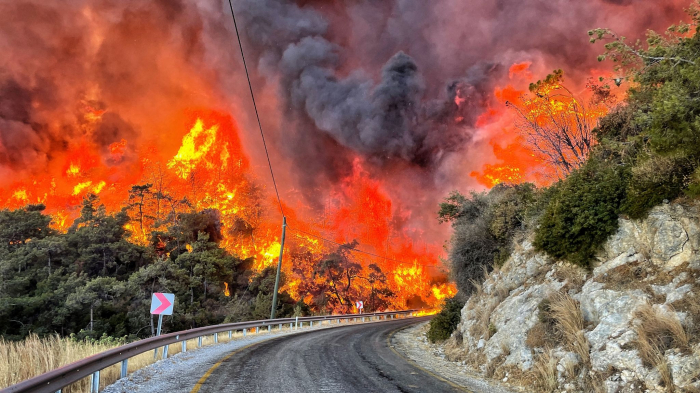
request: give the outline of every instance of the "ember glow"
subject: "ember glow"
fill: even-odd
[[[360,253],[352,253],[354,261],[384,279],[395,297],[390,307],[434,307],[456,292],[441,261],[450,228],[437,225],[437,205],[451,190],[482,190],[502,182],[549,184],[554,174],[526,144],[514,125],[516,118],[505,102],[517,103],[535,118],[546,112],[571,110],[564,102],[525,102],[526,86],[560,67],[567,73],[567,86],[579,96],[587,79],[610,71],[597,69],[597,49],[588,44],[586,30],[604,25],[630,37],[640,37],[646,29],[664,27],[682,18],[687,1],[649,2],[594,0],[587,2],[552,1],[544,9],[541,1],[519,0],[466,2],[462,0],[361,2],[270,0],[235,0],[261,117],[290,230],[283,269],[289,279],[285,289],[296,299],[310,299],[314,276],[309,263],[356,239]],[[0,4],[0,117],[0,206],[11,209],[38,203],[45,204],[55,229],[66,232],[78,215],[83,198],[94,193],[111,213],[128,206],[132,242],[154,245],[152,233],[174,213],[209,209],[220,217],[223,248],[242,258],[253,258],[256,271],[275,264],[280,250],[281,220],[233,32],[228,4],[206,0],[151,1],[133,2],[112,0],[67,2],[19,0]],[[369,299],[374,291],[370,277],[355,282],[354,296]],[[591,111],[592,121],[605,111]]]
[[[138,202],[141,209],[130,209],[131,222],[126,226],[132,233],[132,241],[147,245],[153,232],[171,212],[212,209],[219,212],[224,236],[220,244],[230,252],[244,259],[251,257],[255,258],[254,268],[259,271],[276,263],[280,250],[280,223],[261,210],[274,211],[275,205],[271,195],[262,195],[256,188],[248,159],[242,152],[237,128],[231,116],[215,111],[197,110],[190,113],[191,125],[175,155],[168,157],[151,145],[136,151],[139,164],[132,167],[133,173],[123,181],[109,181],[111,154],[128,146],[128,141],[121,141],[106,159],[95,152],[96,147],[83,142],[65,156],[64,171],[27,182],[19,182],[3,190],[2,201],[4,206],[15,208],[30,203],[41,203],[47,205],[47,212],[55,217],[53,226],[64,232],[78,215],[81,199],[89,193],[98,195],[111,213],[117,211],[128,202]],[[363,265],[378,264],[388,275],[389,288],[395,293],[394,308],[405,307],[409,302],[417,306],[434,305],[456,293],[454,286],[445,282],[446,276],[436,264],[437,249],[427,244],[416,246],[410,237],[403,233],[392,232],[393,211],[390,200],[382,191],[379,183],[370,179],[357,159],[352,175],[342,182],[328,212],[325,225],[295,218],[293,210],[286,212],[291,216],[290,225],[341,244],[348,239],[357,239],[363,250],[370,250],[380,256],[362,255],[358,259]],[[319,259],[337,245],[312,236],[303,235],[288,243],[288,247],[306,250]],[[291,258],[291,264],[285,264],[285,271],[291,279],[286,288],[300,300],[305,294],[294,291],[299,285],[294,269],[308,269],[302,260]],[[358,283],[357,296],[366,295]],[[229,296],[227,283],[223,293]],[[185,245],[190,252],[193,246]]]

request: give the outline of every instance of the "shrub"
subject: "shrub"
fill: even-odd
[[[488,211],[489,231],[496,241],[498,248],[494,256],[494,265],[501,266],[508,259],[512,250],[512,242],[515,234],[525,228],[530,217],[535,212],[530,208],[535,204],[537,195],[533,184],[529,183],[514,185],[500,184],[494,187],[489,194],[490,201]]]
[[[472,193],[468,198],[454,191],[440,206],[437,219],[441,222],[451,222],[454,231],[450,241],[449,258],[452,276],[462,294],[469,296],[474,288],[474,282],[481,282],[485,270],[490,270],[493,265],[501,266],[510,256],[514,234],[524,230],[535,214],[539,193],[531,183],[517,185],[499,184],[487,193]]]
[[[622,207],[622,212],[634,219],[644,218],[653,207],[660,204],[664,200],[672,200],[682,195],[688,183],[695,166],[691,160],[680,154],[675,154],[667,156],[661,156],[653,153],[640,155],[638,162],[631,170],[631,175],[625,202]]]
[[[465,303],[455,298],[450,299],[447,299],[443,308],[429,323],[430,327],[427,333],[427,338],[433,343],[448,339],[457,327],[461,319],[461,311]]]
[[[575,171],[558,186],[543,215],[536,233],[534,244],[535,248],[559,259],[564,259],[582,266],[587,266],[597,250],[618,227],[618,217],[625,194],[627,175],[623,167],[611,162],[592,156],[583,167]]]

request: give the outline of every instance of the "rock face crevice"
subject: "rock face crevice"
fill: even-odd
[[[595,391],[618,392],[634,392],[697,391],[700,387],[700,307],[700,210],[698,205],[665,204],[654,209],[644,221],[620,220],[619,229],[602,248],[591,270],[585,270],[536,252],[529,236],[514,246],[515,250],[503,267],[492,272],[466,303],[458,329],[446,345],[447,354],[489,377],[511,376],[508,382],[535,383],[537,390],[583,392]],[[580,332],[565,331],[561,317],[547,311],[551,299],[569,298],[585,324]],[[641,318],[641,309],[653,317]],[[571,343],[571,337],[578,337],[578,343]],[[644,346],[650,339],[655,346]],[[661,341],[654,341],[657,333]]]

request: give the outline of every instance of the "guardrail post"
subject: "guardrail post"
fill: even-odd
[[[121,363],[121,366],[120,379],[126,377],[128,372],[128,359],[124,359]]]
[[[167,359],[168,355],[169,347],[169,345],[165,345],[163,348],[162,359]]]
[[[243,337],[245,337],[247,333],[247,329],[243,329]]]
[[[310,327],[313,327],[313,321],[310,321]]]
[[[268,333],[272,332],[271,331],[271,325],[268,325]]]
[[[99,391],[100,375],[100,371],[97,371],[92,374],[91,381],[91,393],[98,393]]]
[[[229,339],[232,339],[232,331],[230,330],[228,331]]]
[[[299,323],[299,327],[303,329],[303,321]]]
[[[218,333],[215,333],[214,336],[214,343],[218,343]]]
[[[295,319],[295,325],[298,330],[298,315]]]
[[[282,329],[282,324],[280,323],[278,329],[279,327],[280,332]]]
[[[257,335],[259,332],[259,327],[254,328],[256,329],[255,332]]]
[[[187,350],[187,341],[185,340],[181,342],[182,348],[181,347],[181,352],[185,353]]]
[[[202,336],[198,337],[198,348],[201,348],[202,346],[202,337],[200,337]]]

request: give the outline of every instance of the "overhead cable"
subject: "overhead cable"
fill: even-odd
[[[229,4],[240,51],[248,83],[257,121],[262,139],[263,144],[275,191],[281,213],[283,217],[285,216],[274,175],[268,150],[257,106],[247,65],[245,58],[238,27],[237,24],[234,11],[231,0],[229,0]]]

